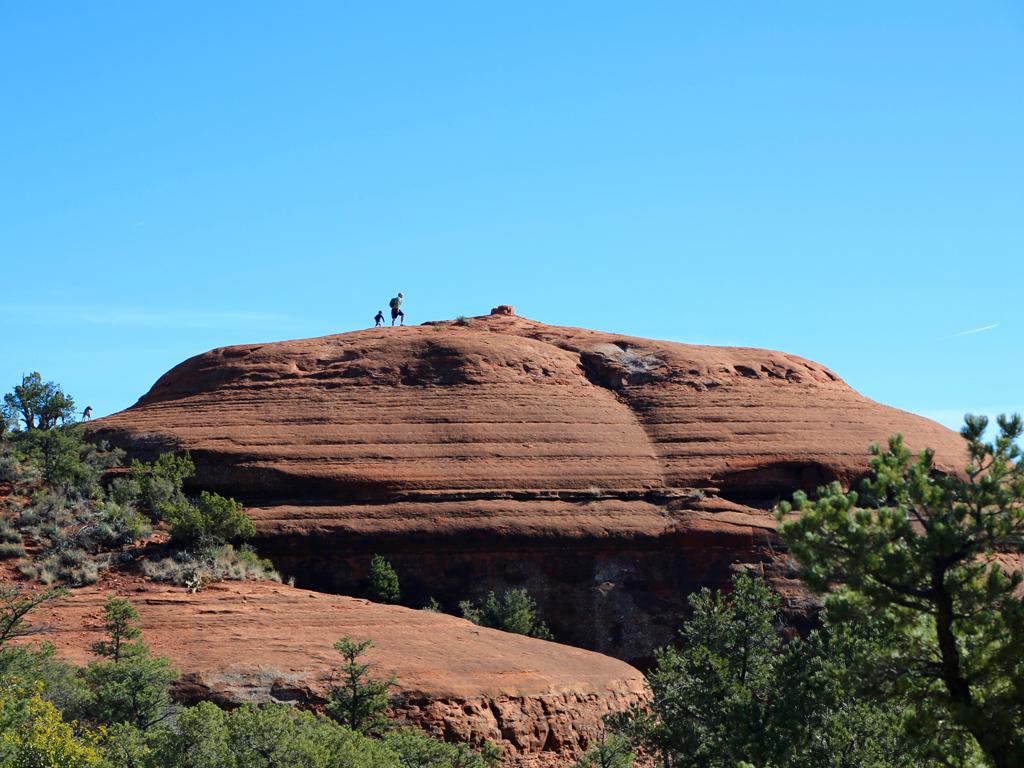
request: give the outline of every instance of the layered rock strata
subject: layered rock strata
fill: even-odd
[[[491,316],[414,327],[373,329],[319,338],[222,348],[193,357],[166,373],[134,407],[93,423],[93,434],[142,455],[160,450],[189,450],[197,464],[196,486],[218,490],[244,500],[259,529],[258,547],[304,587],[360,595],[371,554],[384,554],[396,567],[410,605],[435,597],[452,611],[460,600],[516,585],[530,589],[559,640],[639,662],[672,637],[689,593],[702,586],[721,586],[738,567],[760,571],[785,593],[789,611],[798,618],[810,605],[780,553],[771,506],[797,488],[811,490],[825,481],[855,482],[867,470],[867,445],[901,431],[913,448],[933,447],[941,468],[952,470],[963,464],[961,438],[937,423],[865,399],[822,365],[778,351],[686,345],[541,324],[518,317],[509,308]]]

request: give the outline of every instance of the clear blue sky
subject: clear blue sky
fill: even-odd
[[[479,314],[502,302],[537,320],[689,342],[770,347],[821,360],[870,397],[956,425],[962,413],[1024,410],[1021,299],[1024,265],[1024,7],[1019,0],[944,2],[588,2],[4,3],[0,10],[0,248],[3,282],[0,388],[7,391],[23,372],[37,369],[101,414],[129,406],[171,365],[214,346],[318,335],[364,327],[398,290],[404,291],[409,322]]]

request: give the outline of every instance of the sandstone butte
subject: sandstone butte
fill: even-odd
[[[689,593],[702,586],[722,586],[737,568],[751,569],[772,581],[797,621],[814,607],[780,549],[772,507],[779,498],[835,480],[851,485],[866,473],[869,444],[901,431],[913,449],[934,448],[939,467],[954,472],[966,463],[960,435],[927,419],[878,404],[858,394],[824,366],[786,353],[756,349],[695,346],[543,324],[516,316],[505,306],[487,316],[411,327],[370,329],[310,339],[219,348],[191,358],[169,371],[131,408],[92,423],[92,434],[142,456],[165,450],[189,450],[197,466],[196,485],[243,500],[259,531],[256,547],[302,588],[362,596],[369,559],[378,552],[395,565],[407,604],[420,607],[433,597],[454,614],[459,601],[516,585],[530,590],[558,641],[643,664],[654,648],[672,640]]]
[[[372,329],[311,339],[221,348],[193,357],[166,373],[134,407],[91,423],[91,434],[145,458],[163,450],[189,450],[198,468],[193,484],[243,500],[258,529],[256,547],[302,588],[260,583],[223,583],[194,595],[128,577],[117,588],[139,607],[146,637],[183,670],[182,695],[231,703],[249,700],[320,701],[337,657],[331,646],[340,634],[375,640],[371,661],[399,678],[397,716],[447,738],[501,743],[514,765],[565,761],[598,732],[602,716],[643,698],[642,677],[629,665],[590,650],[644,664],[654,648],[671,641],[692,590],[723,585],[738,568],[762,574],[782,593],[791,618],[805,621],[816,601],[801,588],[775,534],[774,504],[792,492],[835,480],[851,485],[867,472],[868,445],[901,431],[912,448],[933,447],[940,468],[956,472],[965,461],[960,436],[929,420],[881,405],[858,394],[824,366],[783,352],[688,345],[540,324],[501,307],[488,316],[412,327]],[[372,554],[384,554],[398,571],[406,604],[419,607],[432,597],[454,613],[460,600],[515,586],[529,589],[561,645],[479,628],[455,617],[360,601]],[[98,631],[105,586],[81,590],[49,611],[49,639],[80,662]]]

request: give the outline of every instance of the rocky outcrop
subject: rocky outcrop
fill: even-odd
[[[393,716],[443,738],[479,745],[486,739],[504,748],[508,766],[528,765],[545,758],[552,763],[577,753],[601,732],[603,716],[644,700],[643,676],[627,664],[592,652],[484,628],[447,615],[377,604],[349,597],[326,595],[270,583],[224,582],[196,594],[123,578],[115,592],[128,597],[139,612],[145,639],[157,654],[170,656],[181,673],[177,694],[182,699],[209,699],[230,707],[246,701],[292,703],[314,707],[321,704],[341,659],[332,645],[342,635],[375,643],[366,655],[376,677],[396,676]],[[81,665],[91,660],[89,646],[103,636],[102,608],[110,588],[90,586],[46,607],[34,618],[46,631],[32,637],[53,642],[63,656]]]
[[[899,430],[913,448],[934,447],[940,467],[955,470],[962,462],[961,438],[938,424],[865,399],[820,364],[775,351],[684,345],[543,324],[516,317],[509,306],[489,316],[416,327],[373,329],[319,338],[217,349],[187,360],[164,375],[134,407],[93,423],[93,434],[139,453],[186,448],[198,464],[197,486],[219,490],[244,500],[259,529],[258,547],[304,587],[359,595],[371,554],[382,553],[396,566],[409,604],[420,605],[432,596],[452,611],[460,600],[509,586],[525,586],[536,596],[558,640],[639,662],[672,637],[688,593],[701,586],[721,586],[736,568],[752,568],[773,580],[798,618],[810,605],[780,554],[771,507],[782,496],[829,481],[854,482],[867,470],[867,446]]]

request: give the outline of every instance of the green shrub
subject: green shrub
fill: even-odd
[[[151,464],[133,460],[127,477],[119,478],[112,483],[110,491],[112,498],[120,504],[137,503],[141,510],[156,519],[160,517],[164,508],[178,506],[185,502],[183,487],[184,481],[193,475],[195,470],[194,464],[188,452],[180,456],[172,453],[162,453]]]
[[[575,764],[574,768],[632,768],[635,760],[631,743],[626,737],[616,734],[610,734],[588,749]]]
[[[147,519],[130,506],[124,505],[109,501],[100,508],[100,513],[105,524],[109,526],[110,533],[104,538],[110,545],[129,544],[149,534],[151,529]]]
[[[880,702],[858,697],[851,680],[851,663],[875,643],[891,649],[893,634],[883,627],[861,626],[856,632],[836,631],[827,612],[822,615],[822,626],[804,638],[785,630],[780,618],[780,599],[766,583],[742,572],[734,576],[729,594],[705,588],[689,596],[692,615],[681,627],[677,646],[657,650],[655,668],[645,676],[652,695],[650,705],[610,717],[610,727],[633,738],[646,754],[660,756],[666,765],[699,765],[711,768],[734,768],[739,761],[781,768],[812,768],[836,766],[901,768],[980,767],[969,757],[954,759],[944,752],[949,745],[965,743],[964,734],[950,734],[949,723],[933,723],[928,734],[915,733],[910,722],[929,713],[891,701]]]
[[[54,703],[67,719],[81,719],[85,707],[88,693],[81,678],[79,669],[61,660],[57,655],[55,646],[51,643],[44,642],[35,647],[26,645],[6,646],[0,649],[0,686],[22,685],[27,689],[39,689],[43,698]]]
[[[91,651],[98,656],[118,663],[123,658],[144,652],[145,647],[139,640],[141,633],[138,613],[127,599],[110,596],[105,603],[104,612],[104,627],[109,639],[92,644]]]
[[[9,453],[5,453],[0,456],[0,482],[9,483],[17,483],[20,479],[22,475],[22,464],[16,457]],[[3,450],[7,451],[6,444]]]
[[[231,712],[225,712],[211,703],[203,702],[182,712],[174,723],[160,729],[152,740],[154,747],[150,762],[146,763],[146,768],[330,768],[402,768],[394,753],[382,742],[364,737],[322,716],[281,704],[245,705]]]
[[[383,603],[394,604],[400,603],[400,589],[397,574],[389,562],[383,557],[379,555],[374,555],[371,561],[368,577],[369,591],[372,600]]]
[[[15,557],[20,557],[25,555],[25,549],[22,535],[18,530],[14,528],[9,520],[5,519],[0,519],[0,557],[5,559]]]
[[[469,601],[463,601],[459,604],[463,617],[478,625],[549,640],[553,637],[544,622],[539,619],[537,605],[524,588],[508,589],[498,598],[492,590],[480,604],[475,604]]]
[[[241,504],[232,499],[204,491],[194,504],[184,500],[177,503],[163,505],[162,516],[170,527],[172,540],[177,544],[186,546],[199,544],[203,545],[248,539],[255,535],[255,526],[245,513]]]
[[[85,440],[83,428],[78,424],[44,430],[35,430],[19,433],[13,444],[23,458],[34,463],[40,471],[44,482],[66,493],[73,492],[80,497],[92,497],[99,491],[99,479],[102,469],[87,458],[95,452]]]
[[[59,710],[35,690],[18,686],[2,686],[0,690],[0,764],[14,768],[105,768],[98,746],[100,734],[93,732],[78,734],[74,723],[65,722]]]
[[[83,550],[74,548],[64,548],[57,550],[52,550],[35,562],[38,579],[47,585],[62,582],[75,586],[84,586],[97,582],[101,571],[109,567],[109,556],[105,555],[93,556]]]
[[[402,728],[387,734],[384,738],[384,744],[394,752],[402,768],[485,768],[499,764],[501,753],[494,745],[485,745],[483,754],[479,754],[464,744],[447,743],[433,738],[414,728]]]

